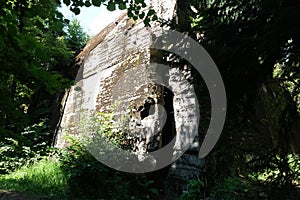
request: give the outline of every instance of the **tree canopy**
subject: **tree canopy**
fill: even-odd
[[[26,127],[41,123],[41,125],[49,128],[43,131],[49,132],[55,128],[57,121],[53,120],[55,114],[59,114],[59,97],[66,87],[67,89],[73,81],[69,79],[67,74],[70,69],[70,63],[74,53],[83,46],[88,38],[79,25],[77,21],[69,22],[56,8],[61,4],[56,1],[9,0],[0,2],[0,92],[0,136],[1,144],[7,142],[4,138],[11,138],[20,142],[20,146],[32,143],[31,142],[26,134],[21,134]],[[44,138],[47,144],[51,144],[52,134]],[[67,26],[67,32],[64,30]]]

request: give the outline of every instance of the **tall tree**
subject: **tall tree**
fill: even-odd
[[[65,41],[68,47],[74,54],[78,54],[78,51],[82,50],[82,49],[88,41],[90,39],[88,35],[86,34],[81,26],[79,21],[77,19],[73,19],[67,26],[67,34],[65,38]]]
[[[18,134],[24,127],[43,117],[47,116],[50,111],[46,109],[47,105],[42,108],[43,101],[47,99],[45,95],[51,96],[56,92],[61,90],[68,85],[69,80],[62,77],[60,72],[68,66],[71,53],[68,49],[63,39],[64,33],[63,29],[67,21],[64,20],[62,14],[57,11],[58,2],[54,1],[8,0],[10,1],[1,1],[0,6],[0,26],[2,31],[0,33],[0,91],[1,95],[0,104],[0,137],[3,137],[14,134]],[[42,94],[45,98],[41,97]]]

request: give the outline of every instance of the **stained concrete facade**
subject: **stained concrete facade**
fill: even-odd
[[[63,114],[56,140],[55,146],[60,147],[65,146],[64,136],[67,129],[70,134],[79,134],[77,127],[84,110],[109,111],[111,106],[116,98],[126,99],[124,103],[128,106],[139,108],[143,106],[155,86],[146,76],[150,74],[145,67],[150,63],[150,52],[149,48],[152,43],[152,33],[160,29],[158,23],[152,25],[151,29],[146,29],[142,21],[134,21],[127,17],[126,12],[114,22],[109,25],[103,30],[88,42],[86,46],[83,50],[77,57],[78,61],[77,63],[80,67],[76,80],[76,85],[72,87],[65,98]],[[167,20],[172,18],[174,14],[176,1],[174,0],[166,1],[150,1],[149,5],[157,11],[158,16],[162,19]],[[139,79],[131,80],[129,79],[128,72],[134,74]],[[155,94],[156,102],[162,101],[158,99],[159,94]],[[122,87],[118,87],[120,83]],[[139,86],[139,88],[134,87]]]
[[[134,21],[125,14],[109,25],[91,40],[77,57],[80,68],[76,79],[76,83],[65,96],[63,113],[55,145],[62,148],[67,145],[64,138],[67,133],[75,135],[86,134],[81,132],[78,126],[86,110],[95,110],[99,112],[110,112],[116,102],[121,102],[116,111],[130,116],[129,125],[132,133],[137,133],[134,148],[135,153],[142,153],[154,151],[161,148],[168,143],[175,137],[174,152],[181,151],[182,139],[179,133],[183,132],[187,134],[198,132],[199,116],[195,111],[197,107],[197,100],[194,90],[193,85],[188,82],[184,73],[174,67],[161,74],[161,79],[168,87],[153,81],[152,75],[157,71],[159,66],[155,64],[149,64],[156,61],[161,56],[151,49],[151,45],[162,29],[159,23],[153,22],[150,28],[145,28],[142,21]],[[197,158],[197,151],[200,147],[196,139],[192,146],[196,151],[193,155],[187,154],[173,164],[170,169],[169,175],[166,180],[166,192],[171,199],[184,190],[186,181],[193,178],[198,178],[204,166],[204,161]],[[166,20],[172,19],[176,12],[176,0],[168,0],[160,1],[150,1],[149,5],[156,10],[159,18]]]

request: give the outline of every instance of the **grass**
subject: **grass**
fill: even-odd
[[[66,199],[68,192],[68,187],[65,176],[60,168],[60,162],[53,158],[45,158],[33,164],[25,166],[16,171],[9,174],[3,175],[0,176],[0,189],[12,191],[17,191],[24,194],[38,196],[46,196],[51,198],[60,199]]]

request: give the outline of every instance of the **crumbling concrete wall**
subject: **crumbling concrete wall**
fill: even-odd
[[[137,134],[135,145],[133,151],[141,153],[154,151],[162,147],[171,141],[174,136],[176,139],[174,149],[181,151],[181,143],[182,139],[178,133],[191,131],[197,132],[198,113],[193,113],[198,100],[193,92],[193,85],[188,83],[179,69],[172,68],[168,71],[166,80],[171,88],[167,88],[154,82],[151,78],[152,68],[148,66],[155,56],[150,49],[153,38],[153,32],[161,30],[160,23],[154,22],[151,28],[145,29],[143,22],[130,20],[125,13],[114,22],[108,26],[92,39],[88,43],[84,49],[77,57],[80,68],[76,79],[77,83],[68,91],[59,130],[56,139],[55,146],[62,148],[67,145],[64,137],[67,133],[75,135],[81,134],[78,126],[85,110],[95,110],[101,112],[110,112],[114,103],[119,101],[123,104],[117,108],[131,117],[130,125],[132,132]],[[166,180],[166,194],[172,199],[185,189],[187,180],[199,177],[204,166],[204,161],[197,158],[197,151],[199,151],[199,143],[196,139],[191,148],[193,153],[187,154],[173,164]],[[174,16],[176,0],[149,1],[149,4],[158,12],[158,17],[168,21]],[[167,121],[160,121],[164,114]],[[160,106],[167,108],[165,113]],[[145,127],[150,130],[139,131]]]
[[[96,108],[99,111],[108,111],[112,103],[112,89],[118,81],[129,69],[134,70],[136,74],[145,75],[146,73],[143,65],[150,64],[150,54],[148,50],[152,42],[152,33],[156,28],[160,29],[158,24],[147,31],[142,21],[135,21],[128,18],[126,12],[114,22],[109,25],[93,38],[88,43],[84,49],[77,57],[80,67],[76,81],[76,85],[70,89],[64,108],[59,130],[56,139],[55,146],[62,147],[66,146],[64,138],[67,129],[70,134],[78,134],[76,127],[80,121],[83,110]],[[166,1],[149,1],[148,5],[156,10],[158,17],[167,20],[173,18],[176,0],[168,0]],[[125,98],[135,99],[136,107],[140,107],[148,96],[147,94],[140,96],[146,91],[134,94],[130,91],[126,91],[133,96]],[[123,87],[126,85],[130,88],[138,83],[128,80]],[[144,81],[145,86],[141,85],[140,90],[147,85]]]

